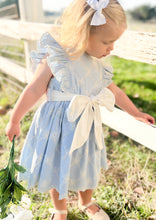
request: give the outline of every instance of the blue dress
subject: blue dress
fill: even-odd
[[[94,127],[94,123],[93,123],[87,140],[82,147],[73,151],[71,156],[69,153],[75,129],[79,118],[73,122],[69,122],[67,116],[66,111],[71,101],[50,101],[46,100],[38,108],[35,113],[30,127],[25,140],[20,159],[20,164],[25,167],[27,171],[24,173],[18,173],[18,181],[22,180],[26,180],[28,184],[27,189],[37,186],[39,192],[46,192],[52,188],[55,188],[59,193],[59,199],[68,198],[68,190],[75,191],[84,191],[87,189],[93,189],[97,188],[100,177],[101,168],[108,169],[105,143],[103,138],[103,149],[99,151],[95,140]],[[69,60],[67,55],[59,43],[47,32],[43,33],[43,34],[38,42],[38,50],[30,54],[34,62],[38,63],[43,56],[48,52],[47,62],[54,76],[54,77],[50,79],[47,90],[47,97],[50,98],[54,90],[89,96],[98,94],[102,88],[105,88],[112,83],[112,70],[104,65],[100,60],[91,56],[86,53],[76,60]]]

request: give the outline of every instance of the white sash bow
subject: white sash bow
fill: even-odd
[[[93,121],[94,123],[94,129],[96,141],[97,145],[100,151],[103,147],[103,135],[102,126],[101,115],[99,105],[106,107],[108,111],[113,111],[115,102],[115,98],[113,94],[109,89],[105,88],[103,88],[100,92],[100,93],[95,96],[91,96],[91,97],[83,95],[71,94],[69,93],[65,94],[61,92],[53,90],[52,95],[52,100],[50,101],[64,101],[71,100],[71,101],[67,109],[67,116],[68,120],[72,122],[74,121],[80,116],[79,120],[77,124],[72,143],[71,148],[69,153],[71,154],[74,150],[79,148],[87,141],[92,125]]]

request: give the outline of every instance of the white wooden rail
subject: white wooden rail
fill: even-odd
[[[120,39],[116,42],[114,50],[112,54],[120,57],[128,59],[156,65],[156,33],[137,32],[131,31],[126,31]],[[124,112],[120,110],[115,109],[114,113],[106,113],[105,109],[101,109],[102,113],[102,122],[105,124],[122,133],[151,149],[156,151],[156,129],[148,125],[144,124],[144,126],[137,123],[143,123],[136,120],[131,117],[126,118]],[[39,40],[42,33],[46,31],[50,31],[54,33],[54,38],[57,33],[59,26],[41,23],[36,23],[19,21],[9,20],[0,19],[0,35],[30,42]],[[33,75],[31,71],[22,67],[18,65],[6,58],[0,56],[0,70],[5,73],[14,77],[24,83],[28,83],[31,79]],[[139,128],[143,128],[141,132],[135,129],[128,129],[128,124],[132,124],[137,127],[139,124]],[[146,140],[142,137],[149,135],[150,139]],[[123,122],[121,127],[120,124],[121,122]],[[36,49],[35,47],[31,49]]]
[[[15,78],[24,83],[29,83],[32,78],[32,73],[24,68],[25,67],[22,67],[6,58],[2,57],[0,57],[0,70],[6,74],[11,76]]]
[[[8,37],[14,38],[20,40],[20,39],[24,40],[31,41],[39,40],[39,38],[43,32],[47,31],[52,28],[55,34],[56,31],[57,33],[57,28],[59,28],[59,26],[55,26],[50,24],[41,23],[29,22],[25,22],[20,20],[18,21],[12,20],[8,20],[0,19],[0,34],[5,36]]]
[[[112,54],[126,59],[139,61],[142,62],[156,65],[156,33],[140,32],[130,31],[126,31],[123,35],[117,42],[113,51]]]
[[[156,65],[156,35],[155,33],[127,31],[126,31],[120,39],[116,42],[114,50],[112,51],[112,55],[115,55],[124,58],[143,62],[151,64]],[[4,37],[9,37],[21,40],[21,39],[30,42],[39,40],[40,37],[42,33],[49,30],[53,31],[54,35],[57,34],[57,29],[58,31],[59,26],[41,23],[25,22],[21,21],[9,20],[0,19],[0,35],[4,35]],[[32,74],[29,68],[27,71],[20,72],[20,77],[17,70],[18,68],[16,65],[16,69],[11,69],[9,74],[13,75],[16,71],[18,73],[13,76],[18,79],[23,77],[22,83],[23,82],[27,83],[30,82],[26,80],[31,79]],[[12,62],[7,59],[6,58],[5,63],[9,64],[6,66],[13,66]],[[5,67],[4,65],[0,65],[0,69],[5,72]],[[4,58],[0,57],[0,63],[4,62]],[[29,76],[24,75],[29,73]],[[31,48],[34,49],[36,48]],[[10,72],[12,71],[13,73]]]
[[[117,108],[114,109],[113,112],[109,112],[106,108],[102,107],[100,107],[102,122],[113,129],[127,136],[137,142],[143,145],[156,152],[156,126],[155,128],[150,125],[149,125],[137,120],[133,117],[127,113]]]

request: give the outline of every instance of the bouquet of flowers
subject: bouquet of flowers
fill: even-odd
[[[11,213],[11,205],[13,204],[17,206],[20,203],[22,196],[23,191],[26,192],[28,191],[20,184],[16,181],[15,174],[15,170],[16,170],[23,173],[26,171],[24,167],[21,166],[14,162],[14,148],[15,136],[14,136],[11,149],[8,163],[7,167],[1,170],[0,171],[0,219],[3,219],[7,217]]]

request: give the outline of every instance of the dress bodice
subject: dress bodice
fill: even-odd
[[[47,92],[47,96],[50,96],[53,89],[64,92],[79,94],[90,96],[91,95],[95,95],[100,92],[101,89],[107,87],[112,82],[111,78],[112,78],[112,67],[106,67],[100,60],[89,55],[85,51],[78,59],[74,60],[70,60],[66,52],[56,40],[46,31],[41,37],[38,42],[38,46],[37,51],[32,51],[30,55],[32,59],[33,64],[37,65],[45,54],[48,53],[47,62],[49,66],[54,77],[51,78],[49,82]]]

